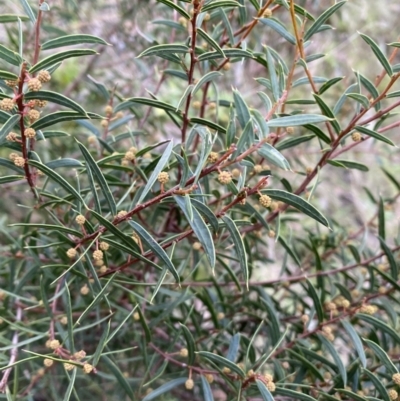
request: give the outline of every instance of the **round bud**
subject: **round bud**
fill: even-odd
[[[268,235],[269,238],[275,238],[276,234],[274,230],[269,230]]]
[[[169,180],[169,175],[168,173],[163,171],[159,173],[157,178],[160,183],[163,184],[167,183]]]
[[[51,76],[49,72],[45,70],[42,70],[38,73],[37,78],[41,83],[45,83],[50,81],[51,80]]]
[[[129,161],[133,161],[135,158],[135,154],[133,152],[129,151],[125,153],[124,159],[128,160]]]
[[[204,21],[209,21],[211,17],[209,13],[206,13],[204,17]]]
[[[294,127],[287,127],[286,130],[287,134],[293,134],[294,132]]]
[[[185,383],[185,388],[188,390],[192,390],[194,387],[194,381],[192,379],[188,379]]]
[[[206,373],[208,374],[204,374],[205,379],[206,377],[207,382],[211,384],[211,382],[212,384],[214,380],[214,376],[212,374]]]
[[[230,172],[226,171],[223,171],[219,173],[218,180],[221,184],[226,185],[228,185],[232,180],[232,175]]]
[[[303,324],[306,324],[309,320],[309,316],[305,314],[304,313],[301,317],[301,320]]]
[[[264,11],[264,12],[262,16],[264,17],[262,18],[270,18],[272,15],[272,10],[268,8]]]
[[[267,383],[266,385],[267,389],[271,392],[275,391],[276,387],[275,383],[271,381],[272,382]]]
[[[36,131],[32,128],[28,128],[24,130],[24,134],[27,138],[31,139],[35,138],[36,134]],[[32,110],[30,111],[34,111],[36,110]]]
[[[223,312],[219,312],[217,315],[217,319],[219,320],[223,320],[225,318],[225,314]]]
[[[77,253],[76,249],[72,248],[70,248],[66,253],[66,254],[69,258],[73,258],[75,257]]]
[[[232,65],[228,62],[226,62],[223,66],[223,68],[222,66],[223,70],[227,71],[230,70],[231,66]]]
[[[53,359],[45,358],[43,362],[46,367],[51,367],[53,365],[54,361],[52,360]]]
[[[29,89],[29,90],[34,91],[38,91],[40,90],[42,86],[42,82],[37,78],[33,78],[28,81],[27,85]]]
[[[117,215],[118,218],[122,218],[126,216],[128,213],[127,211],[123,210],[121,211],[119,211]]]
[[[109,249],[110,245],[106,242],[102,241],[101,243],[100,241],[99,248],[103,251],[107,251]]]
[[[272,201],[270,197],[267,195],[261,195],[259,199],[259,203],[264,207],[267,208],[271,205]]]
[[[258,164],[256,164],[255,166],[254,164],[253,170],[256,174],[260,173],[263,169],[262,165]]]
[[[104,110],[106,114],[107,115],[111,115],[113,112],[113,107],[111,105],[107,105]]]
[[[202,104],[200,101],[194,101],[192,104],[193,108],[198,109],[200,109]]]
[[[87,363],[86,362],[83,366],[83,369],[84,373],[88,374],[92,372],[94,368],[91,364]]]
[[[397,400],[398,396],[398,394],[396,390],[392,389],[391,389],[387,391],[389,392],[388,393],[390,400]]]
[[[354,142],[358,142],[362,140],[362,137],[360,133],[356,131],[352,133],[351,137]]]
[[[217,152],[210,152],[210,154],[208,156],[207,161],[210,163],[214,163],[218,160],[219,156]]]
[[[104,257],[103,252],[100,250],[95,250],[93,253],[93,259],[96,260],[102,260]]]
[[[13,88],[18,85],[19,81],[20,80],[5,80],[6,85]]]
[[[236,168],[232,170],[231,173],[233,178],[239,178],[241,174],[240,170]]]
[[[17,134],[13,132],[11,132],[6,136],[6,140],[11,142],[15,142],[18,138]]]
[[[103,265],[99,268],[99,272],[100,274],[104,274],[107,270],[107,266]]]
[[[64,325],[68,324],[68,318],[66,316],[62,316],[64,317],[61,317],[60,322],[63,326]]]
[[[181,16],[178,20],[179,24],[183,26],[183,27],[187,27],[187,19],[185,17]]]
[[[58,349],[60,347],[60,343],[59,341],[54,339],[49,342],[49,348],[53,350]]]
[[[75,365],[68,363],[64,363],[63,366],[64,364],[64,368],[68,371],[70,371],[74,369],[75,367]]]
[[[40,108],[44,108],[47,104],[47,101],[43,100],[36,99],[35,102],[35,106]]]
[[[309,175],[313,172],[314,168],[312,167],[307,167],[306,170],[306,174]]]
[[[139,321],[140,320],[140,316],[139,312],[134,312],[133,317],[133,318],[135,321]]]
[[[188,350],[186,348],[182,348],[179,352],[179,355],[183,357],[187,357],[188,355]]]
[[[194,242],[192,245],[193,250],[196,250],[197,251],[201,249],[202,247],[201,243],[199,242]]]
[[[93,145],[97,144],[97,137],[94,135],[92,135],[88,137],[88,141],[89,145]]]
[[[17,156],[19,157],[15,157],[13,161],[16,166],[20,167],[24,167],[25,163],[25,159],[23,157]]]
[[[400,373],[396,373],[392,375],[392,379],[395,384],[400,385]]]
[[[80,293],[85,296],[86,295],[90,292],[90,290],[88,286],[87,285],[86,283],[82,288],[81,286]]]
[[[0,109],[6,111],[10,111],[14,108],[15,104],[13,99],[7,98],[5,98],[0,101]]]
[[[84,225],[86,221],[86,218],[82,215],[78,215],[75,219],[76,223],[79,225]]]
[[[28,112],[28,115],[27,115],[30,122],[31,123],[35,122],[36,121],[40,118],[40,112],[36,110],[33,109]]]

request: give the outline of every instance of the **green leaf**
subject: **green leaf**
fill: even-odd
[[[337,77],[331,79],[326,82],[319,88],[318,95],[321,95],[332,86],[341,81],[344,77]]]
[[[214,401],[214,399],[212,391],[209,383],[205,377],[203,376],[205,375],[201,375],[202,389],[203,391],[204,401]]]
[[[268,389],[267,388],[263,381],[256,379],[256,383],[259,391],[262,397],[263,401],[274,401],[274,399],[272,395]]]
[[[367,362],[362,342],[360,337],[354,328],[352,324],[345,320],[342,320],[341,323],[350,337],[355,347],[357,353],[360,359],[361,363],[364,369],[367,365]]]
[[[367,401],[367,398],[366,398],[355,393],[349,390],[343,389],[339,389],[335,388],[335,391],[339,393],[344,394],[349,400],[358,401]]]
[[[165,110],[165,111],[176,112],[176,107],[172,105],[168,104],[164,102],[152,99],[139,97],[134,97],[125,100],[115,107],[115,112],[117,112],[136,105],[137,104],[142,104],[148,106]]]
[[[83,144],[78,141],[76,141],[86,162],[86,169],[91,171],[99,185],[106,201],[109,207],[110,212],[115,217],[117,213],[117,208],[116,203],[113,196],[106,179],[105,178],[96,162],[90,153]]]
[[[97,345],[96,350],[93,356],[93,363],[92,361],[93,367],[97,365],[99,361],[105,346],[107,345],[106,341],[108,338],[109,333],[111,324],[111,319],[109,319],[107,324],[99,340]]]
[[[8,119],[4,124],[0,131],[0,143],[4,142],[6,139],[6,137],[11,131],[15,126],[18,121],[19,121],[21,117],[19,114],[15,114],[8,118]]]
[[[215,130],[224,134],[226,133],[226,129],[223,127],[209,120],[203,118],[197,117],[191,117],[190,120],[191,123],[193,123],[205,126]]]
[[[283,127],[298,126],[310,124],[314,124],[318,123],[331,121],[331,119],[323,115],[308,114],[288,116],[274,119],[268,121],[267,124],[270,127]]]
[[[241,368],[233,362],[219,355],[206,351],[200,351],[196,353],[201,357],[210,361],[214,363],[220,368],[224,367],[228,368],[234,373],[238,374],[241,378],[245,378],[245,374]]]
[[[357,79],[366,90],[370,93],[374,100],[378,98],[380,95],[377,89],[373,83],[367,78],[358,72],[355,72]],[[374,106],[377,111],[381,109],[381,102],[379,101]],[[354,84],[355,88],[358,88],[359,84]],[[351,90],[346,90],[346,93],[351,93]],[[353,87],[353,85],[348,88],[349,89]],[[358,90],[356,89],[358,93],[359,89]]]
[[[331,355],[338,369],[341,376],[343,382],[343,386],[347,386],[347,372],[345,367],[338,353],[332,343],[322,335],[318,334],[318,337],[320,341],[325,347]]]
[[[186,204],[184,198],[179,196],[174,196],[175,201],[184,213],[191,227],[205,250],[207,257],[212,268],[214,268],[216,256],[215,255],[215,249],[213,239],[209,229],[200,215],[196,208],[192,208],[193,217],[192,221],[186,208]]]
[[[316,94],[312,94],[322,112],[325,115],[330,119],[330,123],[333,127],[335,130],[338,134],[341,130],[340,126],[338,122],[335,118],[335,117],[334,113],[324,101],[321,97]]]
[[[376,42],[366,35],[361,33],[359,33],[362,38],[371,48],[373,52],[382,66],[390,77],[393,75],[392,67],[391,66],[389,60],[385,57],[383,53],[379,47],[376,43]]]
[[[355,169],[367,172],[370,169],[365,165],[357,162],[346,160],[340,159],[336,159],[334,160],[327,160],[327,163],[335,166],[340,167],[351,169]]]
[[[271,299],[268,295],[264,295],[266,296],[264,297],[259,298],[261,299],[263,305],[267,311],[268,315],[268,319],[267,322],[269,326],[271,331],[270,332],[271,339],[273,344],[275,344],[279,342],[281,338],[280,327],[282,327],[281,323],[278,317],[278,314],[275,308]]]
[[[382,381],[381,377],[376,377],[373,373],[366,369],[363,369],[363,373],[366,374],[373,384],[375,388],[382,398],[383,401],[391,401],[391,399],[385,387],[382,383]]]
[[[253,58],[253,54],[246,50],[238,49],[224,49],[225,58]],[[211,60],[223,58],[220,52],[214,51],[212,52],[207,52],[202,54],[198,56],[198,60],[201,61]]]
[[[217,8],[224,7],[237,7],[242,6],[235,0],[216,0],[214,1],[209,3],[201,8],[201,12],[209,12]]]
[[[226,223],[226,227],[229,232],[235,248],[241,268],[244,279],[245,280],[247,289],[248,289],[249,271],[248,267],[247,256],[243,241],[240,232],[234,222],[229,216],[226,215],[221,218]]]
[[[22,59],[19,55],[19,54],[10,50],[4,46],[0,44],[0,59],[2,59],[11,64],[19,67],[23,60]]]
[[[35,24],[36,22],[36,18],[27,0],[20,0],[20,1],[25,12],[28,16],[32,23]]]
[[[142,401],[150,401],[156,398],[165,393],[170,391],[179,386],[184,384],[186,382],[187,378],[188,377],[186,377],[182,378],[174,379],[162,385],[156,389],[151,392],[142,399]]]
[[[308,41],[321,27],[340,7],[344,5],[347,1],[342,1],[335,4],[329,8],[318,17],[306,32],[304,36],[304,42]]]
[[[368,109],[370,105],[369,99],[364,95],[356,93],[349,93],[345,95],[355,100],[361,104],[364,109]]]
[[[28,163],[41,171],[50,178],[52,179],[63,188],[76,199],[82,203],[84,205],[86,204],[85,203],[79,192],[74,189],[64,178],[54,171],[47,166],[37,161],[30,159]]]
[[[257,151],[259,155],[267,160],[271,163],[285,170],[290,171],[291,169],[289,164],[285,157],[276,149],[271,145],[267,143],[264,143]]]
[[[73,391],[75,391],[75,387],[74,386],[77,373],[77,368],[74,368],[72,372],[71,371],[71,376],[70,378],[68,373],[69,384],[67,388],[64,396],[63,401],[69,401],[71,397]]]
[[[215,80],[215,79],[223,74],[217,71],[211,71],[205,75],[201,78],[200,79],[195,86],[192,92],[193,97],[201,87],[203,85],[208,82],[211,82]]]
[[[30,74],[47,68],[66,59],[76,57],[80,57],[82,56],[98,54],[96,51],[89,49],[78,49],[74,50],[69,50],[57,53],[47,57],[31,67],[29,70]]]
[[[383,364],[386,368],[388,374],[392,375],[398,373],[398,369],[397,368],[394,364],[391,359],[388,355],[379,345],[372,341],[364,338],[361,338],[374,353]]]
[[[9,226],[14,227],[23,227],[30,228],[32,232],[36,229],[44,229],[49,232],[61,232],[69,234],[75,236],[79,238],[83,237],[83,234],[80,232],[71,228],[59,225],[44,224],[34,223],[16,223]]]
[[[48,101],[57,104],[70,108],[74,110],[82,115],[86,115],[86,111],[77,103],[62,94],[50,91],[37,91],[35,92],[29,92],[25,94],[24,99],[27,100],[31,100],[36,99]]]
[[[287,30],[279,21],[273,18],[260,18],[259,21],[273,29],[276,32],[280,35],[286,40],[290,43],[294,45],[296,44],[296,40],[294,36],[289,32]]]
[[[219,53],[222,58],[224,58],[226,57],[224,52],[222,48],[219,46],[218,42],[213,39],[210,35],[202,29],[201,28],[197,28],[197,32],[201,38],[205,40],[217,53]]]
[[[158,0],[156,1],[162,3],[175,10],[181,15],[187,19],[190,20],[191,16],[181,7],[170,0]]]
[[[398,273],[399,273],[397,264],[394,256],[392,251],[391,250],[387,245],[384,239],[384,236],[381,235],[384,234],[384,220],[380,218],[379,227],[383,224],[383,231],[381,228],[382,233],[381,232],[379,237],[378,237],[382,251],[384,252],[390,265],[391,273],[392,278],[396,281],[398,280]],[[382,224],[381,221],[383,222]]]
[[[281,395],[285,397],[287,397],[291,400],[294,399],[298,399],[304,401],[317,401],[312,397],[306,394],[301,392],[288,389],[287,388],[277,387],[275,391],[276,395]]]
[[[108,357],[104,355],[101,358],[102,360],[117,380],[120,385],[124,390],[132,401],[136,399],[134,394],[130,385],[123,374],[115,363]],[[144,398],[143,401],[145,400]]]
[[[181,323],[180,322],[180,326],[182,330],[187,344],[188,354],[188,365],[191,366],[194,364],[195,360],[195,354],[196,348],[194,339],[191,332],[190,331],[186,326]]]
[[[18,78],[18,76],[17,75],[6,71],[0,70],[0,79],[9,80],[17,80]]]
[[[292,245],[287,243],[285,239],[280,235],[279,234],[278,241],[283,247],[286,251],[292,258],[299,267],[301,267],[301,263],[297,255],[294,250],[293,246]]]
[[[311,298],[313,302],[313,305],[317,314],[318,320],[321,324],[324,320],[324,313],[321,301],[319,297],[315,288],[309,279],[306,279],[308,287],[308,291],[307,292],[308,294]]]
[[[185,45],[179,44],[161,44],[163,45],[159,45],[153,46],[145,50],[139,55],[138,54],[137,58],[156,55],[156,56],[180,53],[188,53],[189,51],[189,47]]]
[[[88,119],[91,117],[88,115],[84,115],[80,113],[73,111],[60,111],[58,112],[50,113],[43,117],[38,120],[31,125],[31,129],[32,128],[36,130],[40,130],[49,126],[62,122],[78,120],[84,119]]]
[[[355,130],[372,137],[378,140],[386,143],[393,146],[396,146],[391,140],[375,131],[374,131],[362,126],[357,126],[356,125]]]
[[[274,199],[276,199],[292,206],[296,208],[325,226],[329,228],[329,224],[326,218],[313,206],[308,202],[303,199],[297,195],[282,190],[274,189],[266,189],[261,191],[262,193],[267,195]]]
[[[309,134],[307,135],[303,135],[293,138],[289,138],[278,143],[275,148],[280,151],[286,149],[299,145],[301,143],[306,142],[310,140],[316,136],[313,134]]]
[[[219,225],[218,220],[210,208],[206,205],[198,200],[194,198],[191,198],[191,203],[193,208],[194,206],[206,219],[213,229],[215,233],[217,233],[219,229]]]
[[[241,95],[237,90],[233,90],[233,95],[236,113],[239,122],[242,128],[243,130],[249,121],[250,121],[251,117],[249,109],[246,103]]]
[[[316,126],[311,124],[307,124],[303,127],[311,131],[320,139],[324,142],[328,144],[332,143],[331,142],[330,138],[319,128]]]
[[[8,175],[10,176],[6,176],[0,177],[0,184],[3,184],[18,181],[25,179],[25,176],[23,175]]]
[[[87,43],[94,44],[111,45],[99,37],[91,35],[85,34],[73,34],[71,35],[67,35],[52,39],[48,41],[41,45],[41,50],[45,50],[57,48],[61,47]]]
[[[145,244],[151,249],[154,254],[158,256],[160,260],[164,262],[164,263],[175,279],[178,284],[180,281],[180,277],[168,255],[165,251],[149,233],[140,225],[133,220],[129,220],[128,223],[134,230]]]
[[[279,100],[280,96],[280,91],[279,87],[278,78],[276,72],[274,60],[268,47],[266,49],[266,55],[268,68],[270,79],[271,87],[273,95],[274,101],[276,102]]]
[[[19,174],[24,174],[24,169],[15,165],[12,161],[4,158],[0,158],[0,166],[3,166],[11,169]]]
[[[18,22],[18,20],[25,21],[29,20],[29,16],[10,14],[3,14],[1,15],[0,16],[0,23]]]
[[[54,169],[59,168],[66,167],[79,168],[84,166],[80,161],[75,159],[69,158],[62,158],[45,163],[46,166],[54,170]]]
[[[303,356],[291,349],[289,349],[286,351],[296,359],[300,361],[302,365],[302,367],[308,370],[308,372],[312,374],[320,380],[321,380],[325,379],[320,371],[313,363]]]
[[[137,201],[137,204],[140,204],[142,201],[147,195],[149,191],[150,191],[157,179],[158,175],[164,168],[168,162],[172,152],[173,148],[173,141],[171,140],[168,144],[164,152],[159,160],[150,177],[148,180],[146,185]]]

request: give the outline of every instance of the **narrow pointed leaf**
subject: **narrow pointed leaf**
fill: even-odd
[[[276,102],[279,100],[280,96],[280,92],[279,88],[278,79],[276,72],[274,60],[268,48],[266,49],[267,61],[267,62],[270,79],[271,87],[273,95],[274,101]]]
[[[188,366],[192,366],[195,360],[195,352],[196,350],[195,341],[192,334],[188,328],[184,325],[181,322],[180,326],[181,328],[186,341],[188,352]]]
[[[278,143],[275,148],[280,151],[286,149],[299,145],[301,143],[306,142],[310,140],[316,136],[313,134],[309,134],[307,135],[302,135],[294,138],[290,138],[285,140]]]
[[[57,104],[64,106],[76,111],[82,115],[86,115],[86,111],[79,104],[65,96],[59,93],[54,92],[50,91],[46,91],[42,90],[44,91],[29,92],[25,94],[24,99],[29,100],[35,99],[48,101]]]
[[[267,388],[263,381],[257,379],[256,382],[257,386],[263,400],[264,401],[274,401],[274,399],[272,395],[268,389]]]
[[[281,201],[290,205],[296,208],[314,219],[328,228],[329,226],[328,220],[313,206],[302,198],[297,195],[282,190],[274,189],[268,189],[260,191],[274,199]]]
[[[74,368],[71,373],[71,375],[69,378],[69,384],[67,388],[64,396],[63,401],[69,401],[71,398],[72,393],[75,391],[75,381],[77,373],[77,368]]]
[[[6,71],[0,70],[0,79],[9,80],[17,80],[18,78],[18,76],[17,75]]]
[[[240,93],[236,90],[233,90],[233,95],[236,113],[237,117],[242,128],[243,129],[245,128],[246,124],[250,121],[251,117],[249,109],[246,103]]]
[[[100,169],[96,162],[90,153],[83,144],[77,141],[79,147],[84,158],[86,162],[86,168],[91,170],[94,177],[98,183],[100,187],[104,197],[109,207],[110,212],[114,217],[117,213],[116,203],[113,196],[106,179]]]
[[[275,31],[290,43],[294,45],[296,44],[296,40],[294,36],[278,21],[273,18],[260,18],[259,21],[273,29]]]
[[[379,375],[378,377],[371,372],[367,369],[363,368],[363,373],[366,374],[373,384],[376,390],[380,395],[383,401],[391,401],[391,399],[384,385],[383,385],[381,377]]]
[[[50,178],[56,182],[75,198],[83,204],[85,204],[84,201],[78,191],[73,187],[61,176],[53,170],[47,166],[37,161],[31,159],[31,160],[28,161],[29,164],[35,167],[41,171]]]
[[[221,218],[226,223],[226,227],[230,234],[237,254],[241,269],[247,289],[248,289],[249,272],[248,267],[247,256],[242,237],[237,227],[234,222],[229,216],[226,215]]]
[[[29,20],[29,16],[10,14],[1,14],[0,17],[0,24],[5,23],[14,22],[18,22],[18,20],[25,21]]]
[[[286,170],[290,170],[290,166],[288,162],[284,156],[275,148],[271,145],[267,143],[264,143],[257,151],[259,155],[278,167],[283,169]]]
[[[50,40],[41,45],[41,50],[45,50],[67,46],[75,45],[80,44],[96,44],[109,45],[108,43],[99,37],[91,35],[85,34],[73,34],[71,35],[67,35],[59,37],[55,39]]]
[[[190,220],[190,216],[187,210],[184,198],[179,196],[174,196],[175,201],[184,213],[191,227],[205,250],[207,257],[212,268],[214,268],[216,259],[215,250],[213,239],[210,231],[202,218],[196,208],[192,208],[193,218],[194,219]]]
[[[275,391],[276,395],[281,395],[291,400],[312,401],[316,401],[316,399],[306,394],[299,391],[295,391],[287,388],[277,387]]]
[[[31,125],[31,128],[38,130],[48,127],[61,122],[71,121],[84,119],[88,119],[91,117],[87,114],[83,114],[73,111],[61,111],[57,112],[48,114],[36,121]]]
[[[226,57],[224,52],[222,48],[219,46],[218,42],[213,39],[209,34],[202,29],[201,28],[197,28],[197,32],[201,38],[202,37],[217,53],[219,53],[223,59],[224,58]]]
[[[0,45],[0,58],[13,65],[18,66],[23,62],[22,58],[20,57],[18,53],[16,53],[2,45]]]
[[[237,374],[242,378],[244,378],[245,374],[241,368],[233,362],[219,355],[206,351],[200,351],[196,353],[201,357],[208,360],[214,362],[221,370],[224,366],[228,368],[233,372]]]
[[[168,255],[165,251],[149,233],[140,225],[133,220],[129,220],[128,223],[134,230],[141,239],[165,265],[179,284],[180,281],[180,277]]]
[[[137,56],[137,58],[139,58],[147,56],[151,56],[155,55],[156,56],[172,54],[181,53],[188,53],[189,51],[189,47],[185,45],[181,44],[161,44],[163,45],[159,45],[153,46],[147,49]]]
[[[367,345],[374,353],[387,369],[387,373],[391,375],[398,373],[398,369],[397,368],[394,364],[389,356],[379,345],[372,341],[364,338],[362,339]]]
[[[365,42],[370,46],[373,52],[382,66],[390,77],[393,75],[393,71],[389,61],[384,55],[382,51],[379,47],[376,42],[371,39],[371,38],[364,34],[360,33],[360,35]]]
[[[115,363],[107,356],[103,355],[101,359],[105,364],[117,380],[121,387],[126,392],[130,399],[130,400],[134,400],[136,399],[132,389],[130,385],[123,374]]]
[[[201,11],[204,12],[208,12],[214,9],[222,7],[237,7],[242,5],[235,0],[216,0],[212,2],[210,2],[206,5],[202,7]]]
[[[362,126],[357,126],[356,125],[355,130],[360,132],[364,134],[372,137],[378,140],[386,143],[393,146],[396,146],[395,143],[388,138],[381,134],[377,132]]]
[[[324,312],[323,310],[321,301],[315,288],[311,282],[311,281],[307,279],[308,294],[311,298],[313,302],[312,306],[313,305],[317,314],[318,320],[321,324],[324,320]]]
[[[74,50],[69,50],[57,53],[47,57],[31,67],[29,70],[30,73],[38,72],[39,71],[45,69],[66,59],[76,57],[80,57],[88,55],[94,55],[98,53],[94,50],[88,49],[78,49]]]
[[[352,324],[345,320],[342,320],[341,323],[350,337],[355,347],[357,353],[360,359],[361,363],[364,368],[367,366],[367,362],[365,354],[363,345],[361,339],[359,335],[354,328]]]
[[[306,32],[304,36],[304,42],[308,41],[321,27],[340,7],[344,5],[347,1],[342,1],[335,4],[331,7],[329,8],[317,18],[314,22]]]
[[[174,379],[164,384],[151,392],[142,399],[142,401],[150,401],[157,398],[161,395],[172,390],[177,387],[182,385],[186,382],[187,378],[188,377],[186,377],[182,378]]]
[[[214,399],[212,391],[209,383],[205,377],[203,376],[205,375],[201,375],[202,389],[203,391],[204,401],[214,401]]]
[[[176,107],[173,106],[164,102],[152,99],[139,97],[133,97],[135,98],[130,98],[125,100],[115,107],[115,112],[116,112],[141,104],[152,107],[162,109],[166,111],[176,112]]]
[[[0,184],[4,184],[12,182],[19,181],[25,179],[25,176],[23,175],[10,175],[6,176],[0,177]]]
[[[378,238],[381,246],[382,251],[384,252],[386,256],[389,263],[390,268],[390,272],[393,279],[397,281],[398,279],[398,272],[399,274],[398,268],[395,257],[394,257],[393,253],[390,248],[386,243],[382,235],[381,234]]]
[[[270,127],[280,127],[299,126],[303,125],[320,123],[330,121],[331,119],[323,115],[309,114],[299,115],[295,115],[291,116],[276,118],[268,121],[267,124]]]
[[[19,114],[14,114],[16,115],[13,115],[5,122],[0,131],[0,143],[4,142],[6,139],[6,137],[11,131],[15,126],[15,124],[19,121],[21,117]]]
[[[208,82],[214,81],[217,77],[219,77],[224,74],[217,71],[212,71],[208,73],[201,78],[200,79],[194,88],[192,93],[193,95],[194,96],[201,87],[203,85]]]
[[[162,3],[173,9],[178,12],[178,13],[184,17],[189,20],[192,17],[184,9],[170,0],[157,0],[157,2]]]
[[[172,152],[173,146],[173,141],[171,140],[167,146],[163,154],[159,160],[156,166],[147,182],[147,183],[140,196],[137,202],[139,204],[141,203],[153,186],[157,179],[158,175],[164,168],[168,162]]]

